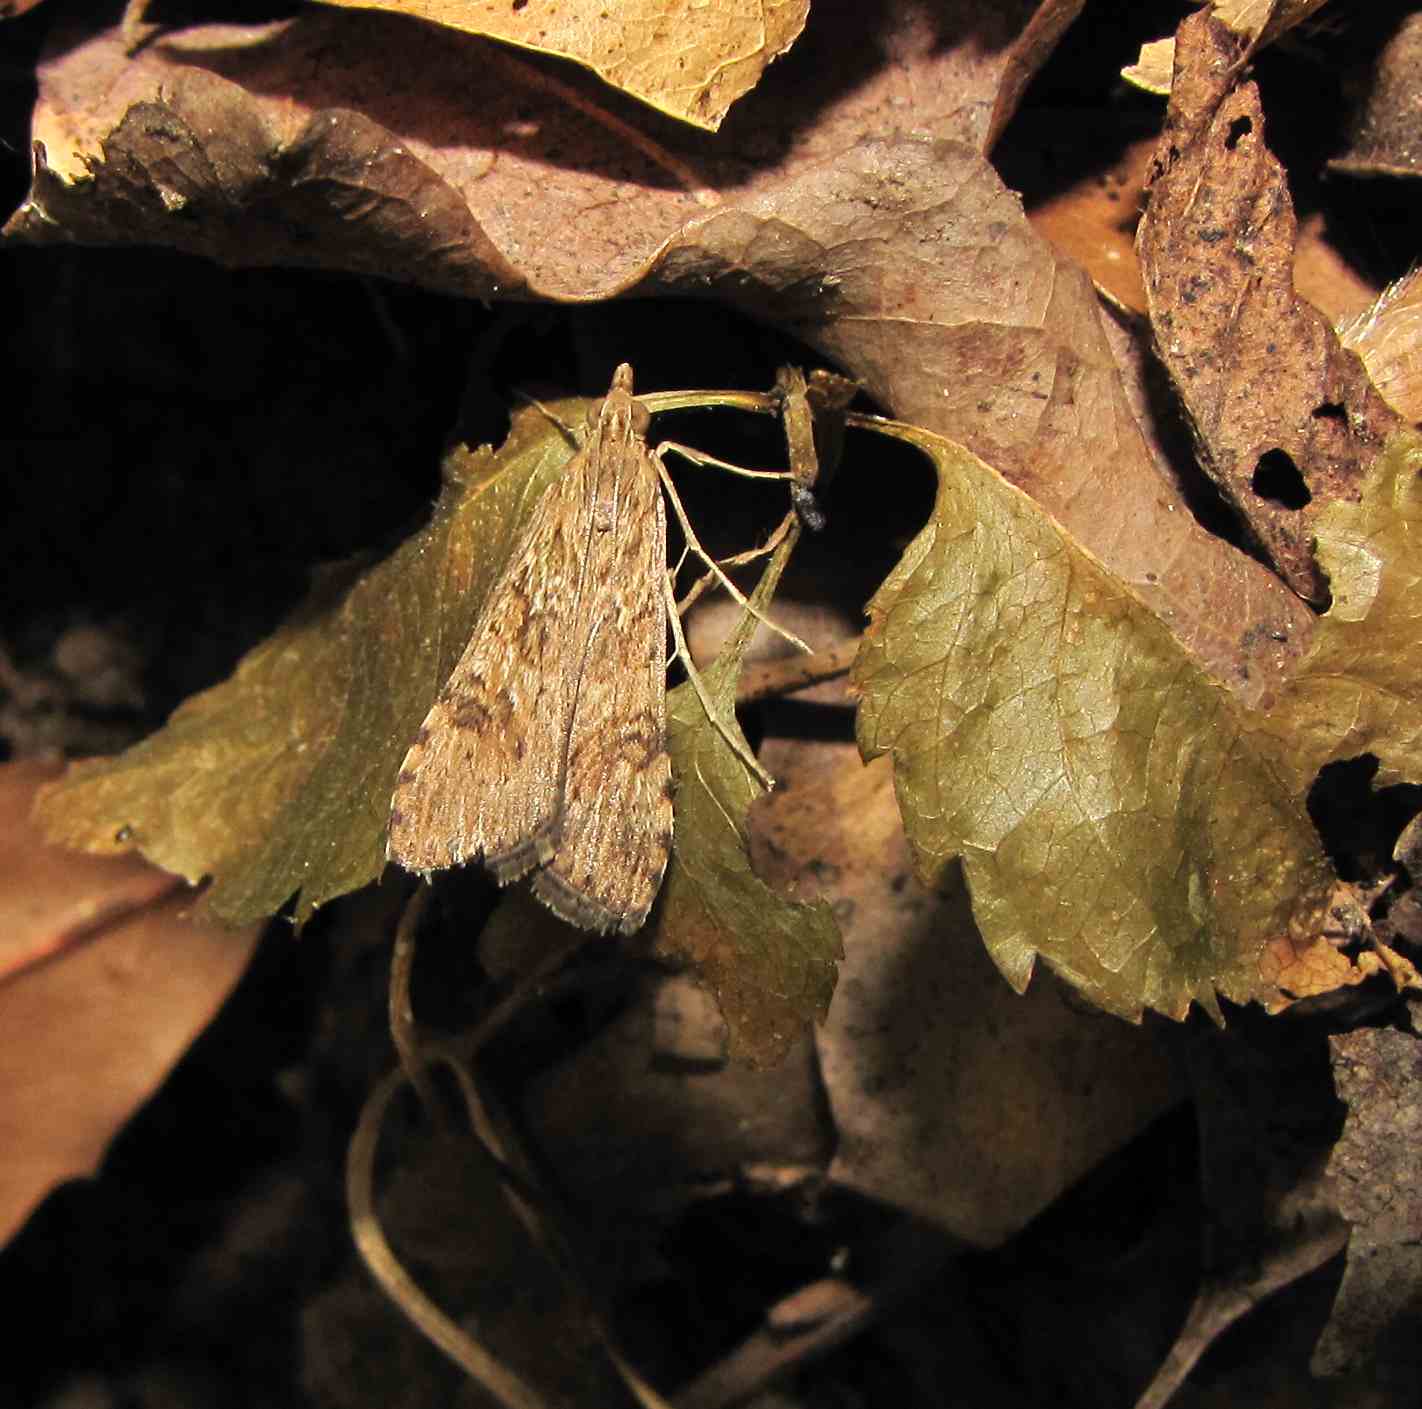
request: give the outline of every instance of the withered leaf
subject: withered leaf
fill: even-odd
[[[1324,317],[1297,297],[1292,276],[1296,222],[1283,168],[1267,147],[1257,85],[1237,82],[1243,43],[1205,10],[1183,22],[1177,37],[1175,82],[1137,241],[1156,345],[1196,434],[1201,462],[1289,583],[1306,600],[1322,601],[1326,587],[1311,552],[1314,517],[1333,499],[1355,497],[1365,468],[1400,421],[1374,389],[1358,359],[1344,350]]]
[[[151,1096],[216,1012],[245,970],[260,934],[259,925],[237,930],[192,918],[193,896],[174,878],[134,859],[80,858],[48,848],[28,821],[34,789],[54,771],[51,765],[31,761],[0,765],[0,922],[7,940],[0,952],[8,970],[0,984],[0,1148],[0,1245],[4,1244],[54,1185],[95,1174],[114,1135]]]
[[[1246,733],[1241,709],[1228,691],[1204,673],[1132,593],[1036,506],[971,455],[934,437],[900,428],[896,433],[925,449],[938,467],[939,487],[933,515],[870,604],[871,625],[854,672],[863,695],[857,731],[865,758],[892,752],[904,821],[921,878],[932,884],[960,857],[980,930],[995,962],[1015,988],[1026,988],[1038,956],[1102,1008],[1134,1018],[1147,1006],[1179,1019],[1194,1000],[1217,1015],[1216,992],[1238,1001],[1276,996],[1259,971],[1264,946],[1281,933],[1316,933],[1327,902],[1332,875],[1302,805]]]

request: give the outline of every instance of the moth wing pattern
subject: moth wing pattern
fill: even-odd
[[[533,893],[565,920],[588,929],[632,933],[642,925],[659,889],[671,849],[673,821],[671,767],[666,747],[665,691],[667,620],[661,579],[666,569],[666,513],[656,468],[640,435],[605,456],[594,495],[597,519],[589,545],[589,582],[597,584],[573,709],[564,781],[563,824],[555,852],[533,878]]]
[[[469,643],[405,756],[393,794],[387,855],[408,870],[426,873],[482,857],[502,883],[517,878],[553,855],[562,824],[563,769],[577,682],[555,664],[580,650],[578,612],[569,606],[580,601],[587,531],[586,447],[539,499],[509,559],[481,606]]]

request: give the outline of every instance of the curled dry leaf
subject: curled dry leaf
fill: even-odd
[[[1388,176],[1414,179],[1422,173],[1422,107],[1418,101],[1418,66],[1422,59],[1422,15],[1415,13],[1399,15],[1364,84],[1365,95],[1352,116],[1347,151],[1328,162],[1331,171],[1371,177]]]
[[[735,101],[753,88],[768,65],[787,51],[804,27],[810,0],[718,0],[713,6],[684,0],[625,0],[610,6],[603,0],[564,0],[560,5],[494,3],[490,0],[323,0],[346,8],[386,10],[581,62],[605,81],[675,118],[715,131]]]
[[[481,39],[388,15],[305,7],[294,20],[258,27],[206,24],[171,33],[130,57],[117,30],[59,32],[42,63],[32,131],[40,153],[30,197],[5,229],[10,236],[37,242],[146,243],[204,254],[235,265],[293,263],[373,273],[471,297],[516,296],[527,286],[546,298],[610,298],[641,279],[662,242],[706,204],[774,188],[799,167],[850,151],[869,133],[912,126],[986,149],[1011,115],[1018,95],[1081,0],[1016,0],[986,9],[976,0],[953,0],[927,11],[914,0],[892,0],[883,8],[818,13],[792,51],[739,106],[715,141],[641,110],[625,114],[607,90],[573,72],[566,82]]]
[[[1156,347],[1195,430],[1200,461],[1293,588],[1309,601],[1323,601],[1327,587],[1311,552],[1316,515],[1326,503],[1356,497],[1364,469],[1400,421],[1376,392],[1357,358],[1343,350],[1324,317],[1296,296],[1292,268],[1296,226],[1283,170],[1267,147],[1256,85],[1236,82],[1243,43],[1204,12],[1185,21],[1178,35],[1175,84],[1138,239]]]
[[[4,896],[7,949],[26,936],[31,964],[0,979],[0,1148],[0,1245],[7,1241],[49,1191],[64,1180],[95,1174],[114,1135],[155,1090],[221,1005],[245,968],[261,930],[254,925],[237,930],[192,919],[193,896],[172,877],[136,861],[77,856],[45,846],[27,820],[35,787],[55,771],[51,765],[20,763],[0,768],[0,896]]]

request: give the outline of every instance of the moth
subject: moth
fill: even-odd
[[[645,440],[650,415],[633,397],[632,369],[624,363],[614,374],[608,396],[590,417],[587,438],[560,478],[542,495],[478,614],[469,644],[407,750],[392,799],[387,855],[407,870],[424,873],[480,859],[502,885],[532,872],[533,893],[560,917],[589,931],[632,933],[642,925],[661,885],[673,836],[672,775],[666,745],[667,525],[658,466]]]

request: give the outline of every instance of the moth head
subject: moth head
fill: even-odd
[[[633,395],[633,374],[629,364],[623,363],[616,369],[607,397],[601,404],[591,408],[588,413],[588,431],[601,430],[602,434],[616,440],[640,439],[645,436],[650,425],[650,413]]]

